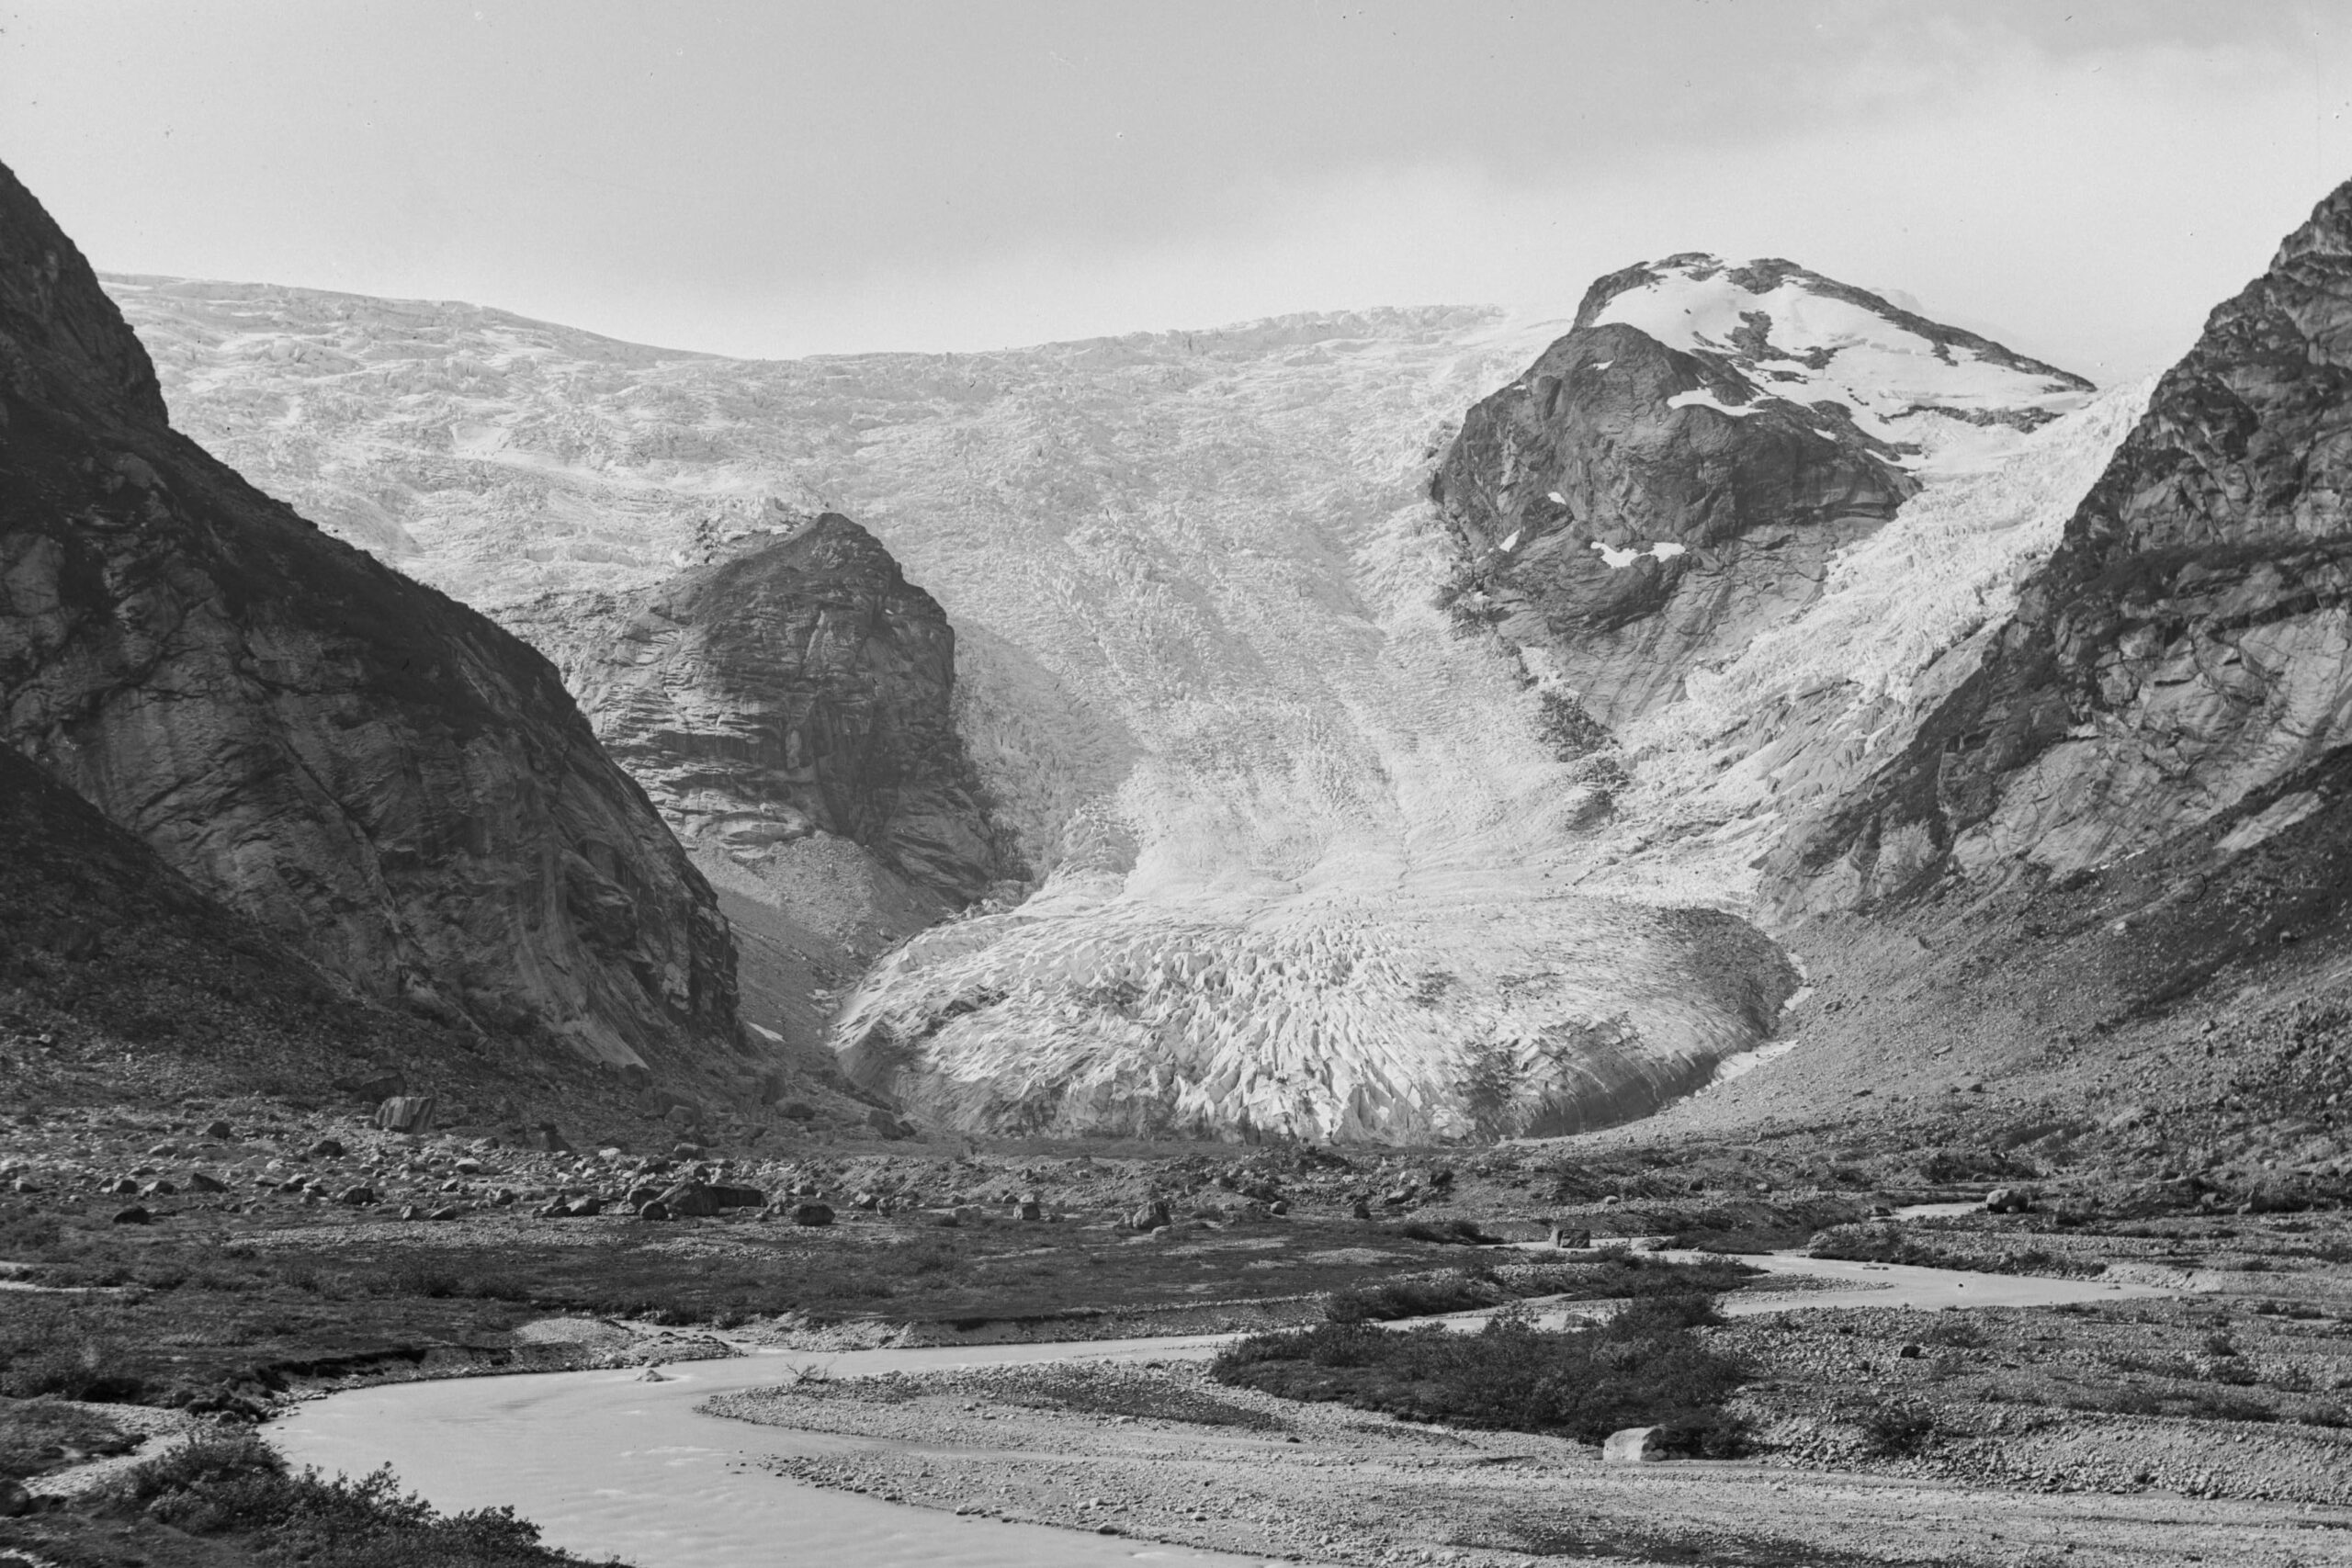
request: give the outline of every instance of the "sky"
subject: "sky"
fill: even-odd
[[[855,0],[727,4],[395,0],[0,0],[0,153],[103,270],[274,282],[401,297],[466,299],[639,341],[737,355],[964,350],[1378,305],[1490,303],[1567,314],[1595,276],[1677,251],[1787,256],[2107,382],[2162,368],[2352,164],[2352,6],[2298,4],[1660,0],[1340,4],[1311,0]]]

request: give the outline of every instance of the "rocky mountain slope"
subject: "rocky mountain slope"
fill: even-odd
[[[1934,474],[2007,455],[2016,435],[2082,407],[2089,382],[1781,260],[1732,265],[1690,254],[1623,270],[1593,284],[1569,333],[1554,343],[1517,381],[1472,408],[1430,487],[1464,554],[1454,601],[1465,616],[1487,622],[1597,720],[1616,726],[1674,700],[1691,669],[1732,655],[1816,597],[1837,553],[1880,528]]]
[[[2346,187],[2285,242],[2268,272],[2213,313],[2199,344],[2157,383],[2146,412],[2068,522],[2059,550],[2027,582],[2017,610],[1974,671],[1851,799],[1838,803],[1775,860],[1775,900],[1790,914],[1911,894],[1950,874],[1984,886],[2027,870],[2054,875],[2114,863],[2262,796],[2264,808],[2215,849],[2235,854],[2325,808],[2323,788],[2286,786],[2346,742],[2346,616],[2352,614],[2352,525],[2346,519],[2347,391],[2352,391],[2352,187]]]
[[[1408,1139],[1572,1128],[1640,1112],[1763,1037],[1796,980],[1773,949],[1732,916],[1566,891],[1605,790],[1544,730],[1544,705],[1511,661],[1430,604],[1450,552],[1420,491],[1459,413],[1561,330],[1480,310],[1380,311],[967,355],[881,355],[768,364],[659,354],[482,310],[135,278],[114,285],[204,434],[406,570],[503,615],[549,591],[649,589],[782,504],[853,514],[944,608],[957,633],[956,718],[984,786],[1042,884],[1019,908],[944,924],[893,951],[839,1008],[834,1036],[864,1078],[945,1125],[1049,1131],[1254,1130]]]
[[[1758,907],[1818,984],[1774,1048],[1781,1059],[1679,1106],[1657,1130],[1834,1127],[1859,1137],[1957,1109],[2049,1169],[2089,1160],[2294,1204],[2342,1171],[2345,1103],[2352,1103],[2352,1006],[2344,958],[2352,946],[2345,747],[2343,440],[2352,350],[2352,185],[2324,199],[2261,276],[2213,312],[2198,344],[2154,385],[2140,417],[2064,514],[2056,549],[2024,574],[2011,609],[1963,645],[1967,657],[1913,705],[1913,721],[1836,789],[1788,812],[1786,830],[1761,858]]]
[[[1798,816],[1855,785],[1970,667],[2142,403],[2144,388],[2096,394],[2080,378],[1789,263],[1682,255],[1611,274],[1589,289],[1575,326],[1515,380],[1471,410],[1430,487],[1458,551],[1448,595],[1459,624],[1489,631],[1543,691],[1556,736],[1608,793],[1572,877],[1578,887],[1625,897],[1690,899],[1746,912],[1757,888],[1757,863]]]
[[[1025,890],[1018,851],[983,808],[977,775],[952,718],[956,635],[934,599],[911,584],[872,536],[839,513],[796,518],[775,507],[762,527],[712,550],[714,559],[644,589],[555,592],[502,611],[506,624],[551,656],[611,755],[640,783],[718,892],[738,937],[739,977],[750,1019],[795,1039],[821,1039],[821,1020],[808,1015],[807,996],[877,950],[989,897],[1016,902]]]
[[[10,745],[144,841],[195,886],[365,991],[529,1051],[556,1043],[614,1066],[695,1059],[734,1045],[733,954],[712,897],[637,788],[605,757],[546,660],[481,616],[324,535],[171,428],[150,359],[79,254],[15,177],[0,171],[0,724]]]

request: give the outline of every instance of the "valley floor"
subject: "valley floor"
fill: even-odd
[[[0,1542],[67,1562],[62,1542],[169,1529],[91,1485],[95,1456],[122,1472],[185,1429],[297,1413],[279,1431],[297,1459],[361,1473],[386,1461],[444,1509],[514,1504],[560,1547],[650,1564],[720,1562],[707,1533],[739,1505],[754,1540],[815,1506],[808,1484],[859,1507],[836,1545],[863,1562],[938,1562],[936,1532],[1011,1518],[958,1557],[975,1562],[1123,1562],[1141,1540],[1329,1562],[1514,1563],[1570,1555],[1662,1563],[2352,1562],[2352,1218],[2324,1192],[2126,1176],[1908,1129],[1388,1152],[1262,1146],[844,1144],[814,1133],[730,1156],[656,1132],[643,1147],[549,1152],[514,1128],[397,1136],[344,1114],[244,1098],[154,1107],[61,1107],[15,1118],[0,1162],[0,1459],[37,1492],[79,1499],[0,1525]],[[1424,1314],[1523,1303],[1541,1321],[1607,1315],[1609,1294],[1671,1258],[1733,1254],[1778,1270],[1745,1282],[1710,1264],[1724,1322],[1696,1331],[1742,1374],[1727,1410],[1749,1434],[1745,1459],[1604,1467],[1589,1442],[1430,1425],[1203,1382],[1211,1337],[1321,1322],[1335,1297]],[[631,1212],[647,1190],[694,1179],[753,1190],[760,1205],[664,1222]],[[607,1407],[647,1414],[598,1438],[582,1423]],[[2007,1183],[2022,1208],[1990,1213],[1984,1197]],[[695,1414],[717,1393],[726,1410],[777,1427]],[[815,1203],[835,1223],[794,1224],[795,1206]],[[673,1523],[628,1523],[633,1497]],[[1572,1301],[1540,1296],[1589,1274]]]

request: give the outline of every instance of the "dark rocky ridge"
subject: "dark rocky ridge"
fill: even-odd
[[[638,592],[552,596],[501,613],[508,624],[551,654],[612,756],[643,784],[684,842],[759,867],[775,848],[820,832],[856,842],[900,876],[953,907],[967,905],[1023,873],[1007,840],[989,823],[967,755],[951,720],[956,636],[938,603],[910,582],[883,547],[848,517],[827,513],[735,543],[711,562]]]
[[[956,636],[944,613],[867,532],[840,514],[797,518],[769,507],[771,527],[717,547],[710,561],[638,592],[553,594],[498,611],[505,625],[550,654],[610,753],[639,781],[716,889],[737,940],[741,1014],[820,1077],[833,1068],[823,1041],[834,998],[878,953],[989,894],[1016,896],[1024,870],[1011,838],[991,820],[952,716]]]
[[[1850,796],[1798,827],[1766,866],[1768,901],[1781,920],[1927,892],[1954,874],[1979,891],[2029,876],[2086,873],[2176,841],[2226,813],[2233,829],[2199,847],[2211,870],[2301,822],[2334,819],[2333,760],[2346,742],[2346,621],[2352,615],[2352,522],[2344,506],[2352,459],[2352,188],[2343,186],[2284,243],[2268,271],[2213,312],[2197,345],[2159,382],[2147,413],[2073,516],[2059,551],[2027,585],[2017,612],[1973,675],[1923,723],[1912,743]],[[2183,863],[2168,897],[2191,904],[2205,897],[2205,873]]]
[[[146,842],[196,886],[370,994],[481,1030],[558,1041],[616,1065],[650,1055],[684,1061],[735,1043],[733,951],[713,897],[633,783],[605,758],[547,660],[487,620],[325,536],[172,430],[148,357],[72,243],[13,175],[0,175],[0,724],[9,743]]]

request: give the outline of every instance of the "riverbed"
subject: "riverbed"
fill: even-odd
[[[1142,1562],[1239,1568],[1266,1561],[928,1508],[790,1482],[767,1472],[768,1461],[847,1452],[860,1440],[726,1420],[696,1412],[711,1396],[786,1382],[814,1360],[835,1378],[1071,1359],[1208,1357],[1227,1336],[865,1350],[822,1354],[769,1350],[663,1368],[655,1382],[636,1370],[477,1378],[365,1388],[307,1403],[272,1426],[269,1436],[295,1462],[356,1475],[390,1463],[406,1484],[446,1510],[509,1505],[541,1527],[548,1541],[595,1559],[614,1554],[639,1568],[769,1568],[858,1563],[864,1568],[1093,1568]],[[1815,1282],[1810,1291],[1724,1299],[1725,1312],[1809,1310],[1857,1304],[1931,1308],[2037,1305],[2164,1293],[2159,1286],[1947,1271],[1781,1255],[1754,1261]]]

